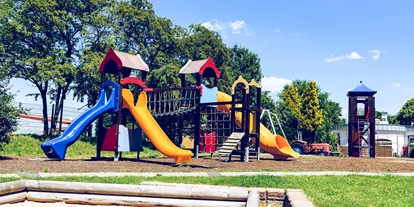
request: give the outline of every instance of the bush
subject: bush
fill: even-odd
[[[3,80],[4,81],[0,81],[0,136],[0,150],[2,149],[2,145],[9,142],[10,138],[9,136],[11,132],[15,131],[18,123],[17,121],[18,117],[18,108],[12,105],[13,97],[13,95],[7,93],[7,92],[9,88],[7,87],[6,86],[8,82]]]

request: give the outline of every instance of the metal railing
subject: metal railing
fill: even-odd
[[[20,134],[30,134],[39,133],[43,131],[43,122],[38,120],[34,120],[23,118],[19,118],[18,123],[17,130],[13,133]],[[42,110],[43,110],[42,104],[28,103],[20,103],[14,102],[13,105],[17,106],[20,104],[22,108],[26,109],[26,113],[32,115],[43,116]],[[81,109],[74,107],[64,106],[63,110],[62,117],[65,120],[72,120],[79,116],[79,115],[87,109]],[[50,118],[52,111],[52,105],[48,105],[48,117]],[[62,124],[62,128],[65,128],[69,125],[65,124]]]
[[[376,130],[393,131],[407,131],[414,132],[414,126],[399,125],[387,124],[376,124]],[[348,130],[348,124],[336,124],[333,126],[333,130],[341,131],[345,131]]]

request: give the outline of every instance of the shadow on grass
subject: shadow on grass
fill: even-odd
[[[285,158],[260,158],[260,160],[274,161],[283,162],[294,162],[298,161],[297,159]]]
[[[147,159],[141,159],[137,160],[136,158],[121,158],[117,161],[119,162],[126,161],[132,162],[136,162],[148,164],[152,164],[182,168],[187,168],[187,167],[195,169],[199,168],[200,169],[208,169],[223,168],[226,166],[209,165],[191,164],[176,164],[172,161],[164,161],[152,159],[151,160]],[[114,158],[112,157],[104,157],[98,158],[94,157],[90,159],[78,159],[80,160],[71,159],[71,161],[85,161],[89,162],[94,161],[113,162],[114,162]]]

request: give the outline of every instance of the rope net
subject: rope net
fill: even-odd
[[[201,133],[206,134],[208,134],[215,133],[216,137],[215,142],[216,148],[217,148],[221,147],[226,140],[231,134],[231,124],[230,117],[228,116],[224,113],[220,111],[218,111],[216,106],[214,105],[209,105],[211,106],[206,106],[201,109],[202,120],[200,121],[202,122],[201,129]]]
[[[164,116],[175,115],[185,113],[192,111],[196,108],[198,96],[197,98],[197,88],[192,88],[190,89],[158,90],[150,90],[146,91],[148,98],[147,102],[147,106],[150,111],[155,117],[160,116]]]

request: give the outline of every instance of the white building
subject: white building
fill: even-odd
[[[376,118],[376,124],[375,128],[376,134],[375,139],[387,139],[392,142],[393,154],[395,156],[401,156],[403,152],[402,151],[402,147],[409,144],[409,138],[414,138],[414,126],[393,125],[388,123],[387,117],[387,113],[383,112],[381,120]],[[334,128],[333,132],[338,136],[339,145],[344,146],[348,146],[348,124],[339,124],[335,125],[334,124]]]

